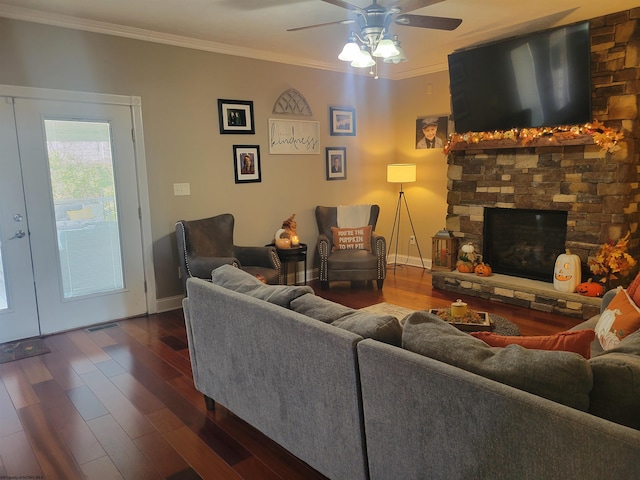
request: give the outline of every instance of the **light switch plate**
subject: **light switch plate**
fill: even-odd
[[[188,183],[175,183],[173,184],[174,192],[174,196],[186,196],[190,195],[190,184]]]

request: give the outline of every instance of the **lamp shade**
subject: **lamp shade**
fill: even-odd
[[[387,167],[387,181],[390,183],[410,183],[416,181],[416,164],[388,164]]]

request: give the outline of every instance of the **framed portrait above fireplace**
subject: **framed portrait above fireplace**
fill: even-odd
[[[416,130],[415,149],[437,149],[442,150],[447,143],[448,133],[448,125],[449,123],[448,116],[444,115],[439,116],[436,115],[432,116],[427,116],[419,117],[416,121]]]

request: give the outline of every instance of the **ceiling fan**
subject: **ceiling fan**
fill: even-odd
[[[444,0],[400,0],[394,1],[387,7],[380,5],[377,0],[373,0],[372,4],[363,8],[341,0],[320,0],[348,10],[356,14],[354,18],[288,29],[287,31],[295,31],[337,24],[357,24],[360,32],[352,32],[348,42],[343,49],[338,58],[342,60],[351,62],[352,66],[359,67],[369,67],[377,64],[372,57],[381,57],[386,63],[398,63],[406,60],[399,41],[397,35],[391,36],[390,27],[392,22],[398,25],[441,30],[454,30],[462,23],[462,19],[416,15],[406,13],[443,1]]]

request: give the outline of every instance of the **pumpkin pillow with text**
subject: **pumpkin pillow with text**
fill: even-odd
[[[580,354],[586,359],[590,359],[591,348],[591,344],[595,338],[595,331],[591,329],[571,331],[561,332],[553,335],[543,336],[506,336],[500,335],[490,332],[470,332],[471,335],[482,340],[490,346],[497,347],[504,347],[511,344],[516,344],[528,349],[549,350],[572,352]]]
[[[366,226],[353,228],[343,228],[331,227],[333,235],[333,247],[332,251],[345,250],[366,250],[371,252],[371,237],[372,227],[369,225]]]
[[[626,290],[619,288],[618,292],[601,314],[595,327],[596,335],[603,349],[608,350],[617,347],[624,338],[634,332],[640,329],[640,310],[630,297]]]

